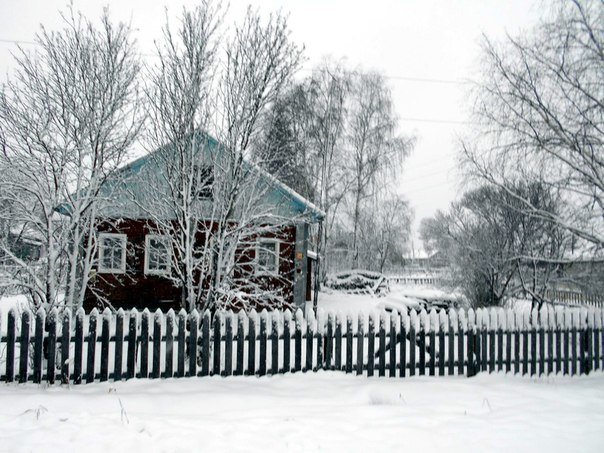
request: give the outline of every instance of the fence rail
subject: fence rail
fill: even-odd
[[[420,276],[398,275],[391,275],[386,277],[389,282],[392,283],[408,285],[436,285],[440,283],[441,279],[437,276]]]
[[[273,375],[282,373],[315,371],[320,369],[359,374],[398,377],[417,375],[474,375],[479,372],[502,371],[515,374],[546,375],[557,373],[576,375],[604,368],[604,336],[602,330],[604,310],[592,308],[558,308],[546,307],[539,312],[523,312],[499,309],[461,310],[373,314],[366,319],[330,315],[304,318],[301,312],[241,313],[219,312],[214,315],[170,311],[166,314],[119,310],[116,315],[107,310],[100,314],[94,310],[88,317],[81,310],[72,318],[70,312],[39,311],[34,315],[26,310],[19,318],[13,309],[8,314],[5,331],[0,333],[0,349],[5,351],[0,362],[0,380],[8,382],[56,382],[76,384],[135,378],[163,378],[217,375]]]
[[[547,290],[545,293],[545,298],[554,302],[567,305],[586,306],[604,308],[604,297],[600,296],[601,295],[586,294],[578,292],[566,290]]]

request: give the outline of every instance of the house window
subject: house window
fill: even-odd
[[[279,241],[275,240],[261,239],[258,243],[256,251],[256,274],[279,274],[279,258],[280,246]]]
[[[208,165],[204,165],[202,166],[196,167],[196,175],[198,176],[197,185],[197,199],[202,200],[211,200],[213,197],[213,191],[214,177],[213,170],[212,166]]]
[[[99,258],[98,273],[124,273],[126,266],[126,250],[127,236],[124,234],[104,233],[100,233],[98,238],[99,242]]]
[[[165,275],[170,273],[171,260],[170,245],[170,239],[168,236],[154,235],[147,235],[145,243],[145,274]]]

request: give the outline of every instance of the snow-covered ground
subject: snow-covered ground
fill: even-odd
[[[367,378],[332,372],[320,372],[269,377],[215,377],[160,380],[137,380],[66,387],[29,384],[0,384],[0,452],[41,451],[50,452],[163,451],[327,451],[331,452],[448,451],[554,452],[581,451],[604,451],[604,373],[596,372],[589,376],[533,378],[497,374],[462,377]],[[351,314],[372,312],[384,301],[400,301],[407,297],[435,296],[434,289],[395,287],[388,296],[381,298],[364,295],[347,295],[336,292],[320,294],[319,306],[324,310]],[[9,308],[22,306],[24,297],[0,298],[3,325]]]
[[[266,451],[387,452],[392,451],[535,452],[604,451],[604,376],[600,373],[587,377],[534,379],[497,375],[480,375],[471,379],[455,377],[434,378],[420,377],[402,379],[356,377],[339,373],[322,373],[259,378],[221,377],[153,381],[146,380],[51,388],[34,385],[0,385],[0,451],[121,452],[205,451],[242,452]]]
[[[319,293],[318,307],[326,312],[339,312],[345,315],[350,314],[354,316],[359,313],[367,313],[378,310],[385,304],[401,304],[414,305],[410,299],[443,299],[458,298],[462,296],[458,295],[453,295],[431,286],[409,285],[392,285],[391,290],[388,294],[382,297],[378,297],[367,294],[346,294],[342,292],[327,289]]]

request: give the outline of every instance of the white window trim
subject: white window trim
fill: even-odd
[[[126,269],[126,258],[127,236],[126,234],[110,233],[99,233],[98,238],[99,242],[98,253],[98,273],[106,273],[121,274],[125,273]],[[103,266],[104,251],[103,242],[104,238],[116,238],[121,240],[122,246],[122,255],[121,264],[120,268],[107,268]]]
[[[255,268],[255,275],[262,276],[278,276],[280,267],[280,257],[281,241],[277,239],[267,238],[260,238],[257,242],[255,253],[255,260],[254,264]],[[275,243],[276,245],[275,250],[276,258],[276,270],[271,270],[261,269],[259,263],[259,254],[261,247],[261,243]]]
[[[144,267],[144,271],[145,275],[169,275],[171,271],[171,261],[172,257],[170,251],[171,251],[170,242],[170,237],[166,235],[147,234],[145,238],[145,246]],[[168,242],[168,270],[163,270],[149,269],[149,243],[151,239],[157,239],[164,240]]]

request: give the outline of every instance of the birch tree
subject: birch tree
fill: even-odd
[[[249,8],[243,22],[235,28],[222,53],[217,46],[222,10],[210,2],[204,2],[191,12],[184,9],[178,34],[174,36],[166,25],[163,44],[158,45],[159,65],[153,69],[149,88],[150,122],[150,144],[161,149],[153,153],[153,163],[158,170],[159,186],[168,189],[158,197],[148,193],[138,207],[144,207],[150,218],[150,227],[159,233],[171,238],[172,262],[170,277],[183,291],[183,301],[189,309],[246,303],[244,294],[252,295],[266,291],[247,272],[235,274],[235,268],[246,269],[252,265],[253,253],[244,252],[255,245],[259,235],[276,230],[284,221],[264,202],[271,185],[259,182],[267,176],[249,161],[252,144],[257,138],[260,124],[268,108],[296,69],[300,59],[300,50],[290,41],[286,18],[280,15],[272,15],[265,20]]]
[[[601,0],[556,1],[554,8],[531,32],[518,37],[509,37],[502,43],[496,43],[485,37],[483,47],[484,75],[474,91],[474,111],[478,125],[475,137],[462,142],[463,158],[470,173],[503,189],[534,215],[564,228],[590,247],[590,255],[604,247],[604,4]],[[541,210],[513,188],[516,180],[538,181],[558,193],[565,208],[554,213]]]
[[[26,229],[42,242],[45,255],[37,267],[21,260],[6,246],[0,245],[8,258],[19,269],[18,282],[35,306],[54,306],[64,297],[65,305],[75,308],[82,304],[95,252],[94,226],[99,203],[105,196],[100,189],[109,174],[127,159],[129,149],[139,130],[137,93],[138,59],[128,25],[112,23],[106,9],[97,25],[70,9],[63,16],[63,29],[50,31],[43,27],[35,37],[36,49],[31,52],[20,49],[15,56],[16,70],[7,83],[0,97],[0,138],[2,167],[11,167],[12,175],[0,181],[4,205],[11,208],[0,213],[15,226]]]
[[[182,303],[191,311],[199,301],[203,279],[197,278],[208,273],[209,261],[205,247],[199,247],[197,243],[204,227],[201,222],[200,195],[207,195],[211,191],[213,168],[212,161],[203,157],[198,150],[208,146],[207,130],[210,126],[211,116],[216,107],[213,86],[217,63],[217,43],[222,11],[219,6],[204,1],[192,10],[183,9],[178,29],[174,32],[166,20],[162,38],[156,45],[158,63],[151,68],[146,89],[147,111],[147,142],[154,168],[135,189],[143,188],[145,202],[141,206],[150,220],[150,230],[169,240],[170,259],[171,263],[169,276],[182,291]],[[157,193],[158,188],[164,188],[166,193]],[[208,245],[209,237],[205,236],[202,240]]]
[[[401,167],[403,159],[410,149],[411,141],[396,134],[398,123],[390,91],[386,85],[383,77],[376,73],[356,73],[353,77],[350,99],[349,124],[347,129],[350,157],[347,167],[351,181],[352,227],[352,236],[353,264],[355,268],[359,266],[359,232],[363,201],[385,186],[388,177],[396,177]]]

